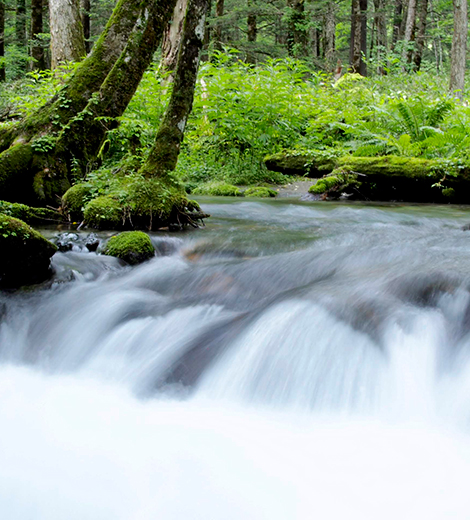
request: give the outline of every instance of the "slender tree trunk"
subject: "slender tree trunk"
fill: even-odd
[[[162,44],[162,57],[160,65],[160,71],[164,74],[169,74],[167,80],[170,84],[173,80],[174,72],[175,71],[181,42],[183,28],[188,2],[188,0],[177,0],[171,21],[165,31]]]
[[[50,0],[49,5],[51,44],[51,67],[54,69],[62,63],[80,61],[86,54],[86,49],[83,28],[80,15],[79,0]]]
[[[288,0],[288,6],[290,10],[288,25],[287,48],[290,56],[296,56],[305,57],[307,52],[307,35],[304,0]]]
[[[43,0],[31,0],[31,34],[32,42],[31,55],[33,59],[32,68],[38,70],[43,70],[46,68],[45,59],[45,50],[39,35],[43,33]]]
[[[190,0],[184,28],[181,47],[172,94],[167,111],[157,133],[154,145],[141,171],[148,177],[160,177],[176,168],[178,158],[188,118],[192,109],[201,51],[205,32],[199,28],[204,27],[205,19],[209,4],[208,0]]]
[[[324,39],[325,59],[327,70],[332,71],[336,61],[336,48],[335,44],[336,28],[336,3],[333,1],[329,1],[326,7],[326,13],[324,17]]]
[[[254,64],[256,63],[256,56],[253,47],[257,39],[257,19],[256,15],[254,11],[250,10],[253,6],[252,4],[252,0],[248,0],[248,6],[249,10],[247,18],[247,31],[248,49],[246,57],[246,62]]]
[[[215,35],[214,48],[219,51],[222,51],[223,37],[222,18],[224,14],[224,0],[216,0],[215,12],[216,18]]]
[[[364,59],[367,55],[367,20],[368,0],[359,0],[360,8],[361,30],[361,57],[360,68],[359,73],[364,76],[368,75],[367,74],[367,67],[365,59]]]
[[[454,20],[454,28],[451,53],[451,62],[450,89],[460,100],[463,96],[465,79],[466,57],[468,26],[468,7],[467,0],[453,0]]]
[[[90,15],[91,11],[91,0],[81,0],[81,17],[82,23],[85,42],[85,48],[87,53],[89,53],[91,49],[91,19]]]
[[[416,40],[416,46],[414,58],[414,68],[416,72],[420,70],[426,39],[426,33],[428,10],[428,0],[420,0],[419,9],[419,21],[417,29]]]
[[[26,0],[16,0],[16,19],[15,24],[16,42],[19,47],[26,47],[27,43],[26,22]]]
[[[403,40],[403,44],[402,59],[403,63],[410,63],[413,53],[412,43],[414,39],[414,36],[416,24],[417,4],[417,0],[409,0],[408,5],[404,36]]]
[[[376,35],[376,54],[378,63],[377,72],[382,75],[385,73],[384,65],[387,47],[387,30],[385,4],[385,0],[374,0]]]
[[[350,63],[351,65],[351,70],[364,76],[367,76],[367,67],[363,57],[367,54],[367,0],[352,0],[351,23]]]
[[[401,31],[403,24],[403,0],[395,0],[394,7],[393,27],[392,36],[392,49],[394,49],[397,43],[401,39],[402,35]]]
[[[5,5],[4,1],[0,1],[0,59],[4,60],[5,54],[5,47],[4,43],[5,29]],[[4,82],[6,78],[5,64],[2,62],[0,65],[0,82]]]

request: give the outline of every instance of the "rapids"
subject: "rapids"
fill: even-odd
[[[134,269],[75,245],[72,251],[54,255],[54,281],[34,289],[0,294],[0,517],[10,520],[287,519],[470,519],[470,497],[466,478],[470,473],[470,232],[461,228],[470,221],[467,208],[437,206],[300,203],[290,201],[252,202],[206,199],[203,208],[213,215],[205,229],[180,235],[152,234],[158,254],[155,259]]]

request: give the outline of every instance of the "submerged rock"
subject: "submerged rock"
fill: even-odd
[[[155,249],[149,237],[146,233],[139,231],[130,231],[128,232],[124,232],[110,238],[104,250],[104,255],[113,256],[122,260],[132,265],[136,265],[152,258],[155,256]]]
[[[0,213],[0,249],[2,253],[0,257],[0,287],[7,288],[15,288],[44,281],[51,276],[50,259],[57,250],[56,246],[47,240],[43,236],[21,220],[5,215]]]

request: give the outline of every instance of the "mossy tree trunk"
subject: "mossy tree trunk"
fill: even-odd
[[[204,43],[205,27],[205,20],[209,5],[209,0],[190,0],[185,21],[172,94],[165,116],[158,130],[154,145],[141,171],[146,177],[162,177],[168,172],[173,171],[176,167],[187,121],[192,109],[193,102],[201,51]]]
[[[5,54],[5,47],[4,43],[5,31],[5,2],[0,1],[0,59],[4,58]],[[6,77],[5,65],[4,65],[3,60],[0,66],[0,80],[1,82],[5,81]]]
[[[90,42],[91,34],[91,18],[90,14],[91,10],[91,0],[81,0],[80,6],[81,10],[81,17],[85,42],[86,53],[89,53],[91,49],[91,40]]]
[[[89,101],[100,88],[125,48],[135,25],[141,14],[154,1],[130,0],[119,0],[105,29],[95,45],[92,53],[79,66],[64,88],[46,104],[30,116],[0,133],[0,189],[3,199],[33,204],[38,202],[49,203],[54,202],[56,195],[68,188],[68,181],[63,169],[68,167],[67,158],[55,154],[55,140],[65,127],[86,108]],[[125,89],[127,78],[121,78],[114,86],[118,96],[122,84]]]
[[[184,21],[187,9],[188,0],[177,0],[171,21],[165,30],[162,45],[162,57],[160,65],[160,72],[164,74],[168,74],[166,81],[170,84],[173,80],[174,72],[176,68],[179,50],[180,49],[181,37],[183,30]]]

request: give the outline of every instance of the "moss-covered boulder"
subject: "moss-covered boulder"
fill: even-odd
[[[123,225],[124,219],[124,215],[122,207],[118,200],[117,200],[111,196],[100,196],[90,201],[85,205],[84,212],[84,219],[87,226],[99,229],[120,229]]]
[[[204,185],[198,187],[193,190],[193,194],[198,195],[223,196],[242,196],[243,194],[241,190],[236,186],[230,184],[224,183],[213,183]]]
[[[304,152],[292,150],[287,150],[272,155],[266,156],[264,162],[268,170],[279,172],[288,175],[296,175],[314,177],[318,177],[330,172],[335,168],[335,159],[316,152]]]
[[[309,190],[309,193],[320,195],[326,194],[331,197],[336,195],[339,196],[344,192],[351,193],[360,189],[361,184],[357,179],[357,175],[350,173],[345,173],[337,172],[319,179]]]
[[[274,190],[270,188],[266,187],[251,187],[247,189],[246,189],[244,193],[245,197],[266,198],[273,198],[277,196],[277,192]]]
[[[111,237],[106,246],[104,252],[105,255],[116,257],[132,265],[135,265],[141,263],[154,257],[155,253],[154,247],[148,235],[140,231],[128,231],[115,236]]]
[[[61,222],[63,218],[60,212],[47,208],[36,208],[21,204],[4,201],[0,201],[0,213],[19,219],[31,225],[36,224],[43,224]]]
[[[47,240],[39,233],[20,220],[0,213],[0,287],[7,288],[16,288],[22,286],[41,282],[49,278],[51,274],[50,259],[57,250],[56,246]]]
[[[70,221],[79,221],[83,220],[83,213],[85,205],[91,199],[92,187],[89,183],[78,183],[69,188],[62,198],[62,207],[64,215],[66,215]]]

